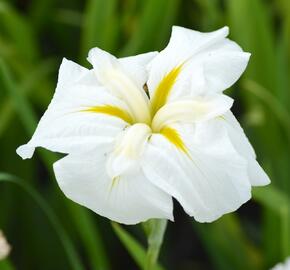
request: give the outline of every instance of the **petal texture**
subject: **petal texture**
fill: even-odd
[[[232,146],[226,132],[225,128],[221,130],[221,127],[211,120],[210,123],[201,123],[194,125],[176,125],[175,127],[185,145],[188,155],[179,149],[162,135],[153,135],[150,140],[144,153],[144,158],[142,166],[146,176],[151,182],[177,199],[187,213],[195,218],[198,222],[212,222],[224,214],[235,210],[251,198],[251,187],[247,173],[247,163],[235,150]]]
[[[98,152],[90,153],[86,155],[69,155],[54,164],[54,170],[59,186],[68,198],[90,209],[99,214],[117,222],[127,224],[134,224],[145,221],[151,218],[158,218],[173,219],[172,212],[172,198],[154,185],[150,183],[140,169],[121,176],[112,180],[106,172],[106,153],[103,148],[98,148]]]
[[[237,152],[238,152],[247,160],[248,164],[248,172],[252,186],[261,186],[266,185],[270,183],[270,179],[256,160],[256,155],[249,141],[239,123],[230,110],[221,118],[217,120],[221,125],[226,127],[229,137]]]
[[[168,101],[190,96],[194,96],[210,92],[220,92],[231,86],[240,76],[246,68],[250,54],[243,52],[237,44],[227,39],[228,31],[227,27],[208,33],[203,33],[180,27],[173,26],[171,38],[166,48],[156,57],[152,61],[149,66],[149,75],[148,86],[151,98],[153,99],[159,87],[172,71],[181,66],[181,70],[176,78],[168,97]]]
[[[104,142],[111,142],[124,127],[128,125],[120,115],[111,115],[104,111],[98,113],[94,111],[90,111],[91,108],[107,108],[102,106],[108,105],[122,112],[127,112],[129,107],[121,100],[113,96],[105,89],[98,84],[94,74],[90,71],[70,61],[64,59],[60,67],[58,85],[54,96],[47,110],[41,119],[33,136],[27,144],[19,147],[16,152],[23,158],[30,158],[33,154],[35,147],[43,147],[55,152],[67,153],[85,151]]]
[[[93,66],[96,75],[101,84],[109,90],[115,96],[123,100],[127,105],[130,111],[132,116],[136,122],[149,123],[151,118],[150,111],[148,106],[149,100],[144,90],[140,85],[140,80],[139,75],[136,79],[132,78],[132,65],[128,64],[131,68],[125,69],[123,64],[117,58],[110,54],[98,48],[94,48],[90,50],[88,59]],[[136,60],[135,67],[138,66],[139,67],[137,71],[140,70],[141,65]],[[134,62],[132,59],[129,61],[127,58],[127,62]],[[145,66],[144,69],[145,72]]]
[[[150,53],[139,54],[139,55],[121,58],[119,60],[123,68],[130,77],[131,79],[135,81],[136,85],[138,86],[140,90],[143,89],[144,84],[147,82],[148,78],[148,73],[146,69],[146,67],[152,60],[152,59],[158,55],[158,52],[148,52]]]

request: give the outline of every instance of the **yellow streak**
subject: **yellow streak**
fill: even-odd
[[[167,102],[167,99],[173,86],[176,81],[177,78],[181,71],[182,67],[184,63],[181,64],[173,68],[160,82],[156,89],[152,100],[151,107],[151,108],[153,115]]]
[[[133,124],[133,122],[132,118],[129,113],[122,109],[118,107],[111,105],[103,105],[99,106],[94,106],[80,111],[85,112],[98,113],[107,114],[108,115],[117,117],[121,119],[130,124]]]
[[[112,180],[112,181],[109,191],[111,192],[114,187],[119,183],[120,177],[121,176],[116,176],[118,177],[114,177]]]
[[[178,132],[174,129],[170,127],[167,126],[161,129],[160,133],[161,134],[173,144],[180,150],[185,153],[189,158],[190,156],[185,145],[180,136]]]

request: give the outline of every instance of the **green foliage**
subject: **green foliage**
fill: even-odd
[[[126,0],[90,0],[58,1],[52,0],[8,1],[0,0],[0,171],[10,174],[0,173],[1,186],[0,191],[0,227],[5,233],[13,248],[11,258],[0,263],[0,269],[98,269],[102,270],[139,268],[144,269],[147,254],[143,244],[145,234],[131,227],[124,228],[108,221],[67,200],[57,187],[51,168],[53,163],[60,156],[44,151],[37,151],[36,159],[23,161],[14,153],[17,146],[26,142],[32,134],[39,119],[49,103],[55,88],[58,67],[62,57],[67,57],[86,65],[86,54],[91,47],[97,46],[121,56],[162,49],[168,41],[172,24],[176,24],[204,31],[214,30],[224,25],[230,25],[230,37],[239,43],[243,49],[252,53],[249,67],[232,92],[235,97],[235,111],[256,150],[259,161],[271,177],[272,186],[253,189],[254,202],[244,205],[241,211],[225,216],[211,224],[199,224],[194,222],[190,229],[190,234],[183,244],[185,250],[193,236],[199,254],[191,253],[174,259],[176,244],[169,239],[178,229],[169,230],[165,236],[165,248],[161,252],[161,262],[154,269],[197,269],[240,270],[247,269],[260,270],[267,269],[290,255],[290,108],[290,1],[286,0]],[[128,252],[123,256],[119,256],[120,243]],[[144,227],[150,236],[152,225]],[[113,233],[119,238],[121,242],[113,241]],[[14,188],[10,183],[18,185],[21,189]],[[128,262],[131,257],[137,265]],[[178,225],[169,225],[169,229]]]
[[[18,185],[20,187],[30,196],[34,199],[35,202],[41,209],[45,214],[58,235],[61,242],[66,252],[71,265],[71,269],[76,270],[84,270],[79,257],[68,236],[58,219],[52,210],[46,202],[37,192],[21,179],[5,173],[0,173],[0,182],[5,182]]]

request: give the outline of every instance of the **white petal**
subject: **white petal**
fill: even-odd
[[[65,90],[66,92],[69,90],[69,86],[79,82],[81,81],[82,83],[87,79],[90,84],[94,84],[99,85],[96,76],[94,76],[92,72],[85,68],[72,61],[65,58],[63,58],[62,62],[59,69],[57,88],[57,91],[60,91]]]
[[[224,214],[234,211],[251,198],[251,188],[247,174],[247,165],[245,160],[239,156],[231,144],[227,136],[225,129],[220,129],[220,127],[211,121],[194,125],[177,125],[175,126],[187,148],[187,151],[190,157],[178,149],[165,138],[161,135],[153,135],[147,145],[144,155],[144,159],[142,166],[146,176],[151,182],[177,199],[187,213],[195,218],[198,222],[210,222],[215,220]]]
[[[131,74],[132,70],[130,68],[128,73],[125,68],[116,57],[98,48],[94,48],[90,50],[88,58],[89,62],[93,65],[96,75],[101,84],[109,90],[114,95],[125,101],[131,112],[132,116],[134,116],[136,122],[149,123],[150,121],[150,113],[148,105],[149,100],[145,92],[142,87],[136,83],[138,82],[131,78]]]
[[[139,89],[142,90],[145,83],[147,82],[148,78],[148,73],[146,69],[146,67],[151,60],[158,55],[158,52],[148,52],[150,53],[139,54],[139,55],[121,58],[119,60],[124,70],[126,70],[126,73],[130,76],[132,80],[134,80]]]
[[[60,69],[59,82],[54,96],[47,110],[41,119],[31,140],[25,145],[21,146],[17,149],[17,153],[23,158],[31,158],[36,147],[40,146],[56,152],[68,153],[73,152],[86,151],[102,143],[112,142],[119,132],[128,124],[119,118],[97,113],[85,112],[80,110],[99,105],[113,105],[127,111],[128,109],[125,103],[109,94],[105,89],[95,84],[90,84],[86,79],[84,83],[82,79],[87,76],[91,76],[90,71],[78,67],[70,61],[64,60]],[[65,71],[65,67],[69,68]],[[78,74],[77,70],[81,71]]]
[[[150,136],[152,132],[151,128],[147,125],[141,123],[137,123],[127,128],[117,139],[115,144],[115,148],[109,156],[107,163],[107,171],[110,177],[113,178],[117,177],[132,170],[136,170],[139,166],[140,161],[149,136]]]
[[[152,124],[152,129],[156,132],[160,131],[163,127],[171,124],[180,122],[185,123],[191,123],[209,120],[216,117],[220,116],[231,108],[233,101],[230,97],[224,95],[218,94],[220,95],[215,94],[215,95],[202,96],[194,98],[189,98],[165,104],[156,114],[153,119]]]
[[[256,156],[254,150],[239,123],[230,110],[224,115],[222,119],[217,120],[221,125],[225,125],[227,129],[229,136],[237,152],[239,152],[243,157],[247,159],[248,163],[248,170],[251,183],[254,186],[261,186],[266,185],[270,183],[270,179],[256,160]]]
[[[111,179],[105,171],[106,165],[106,157],[101,148],[97,152],[86,155],[78,156],[70,155],[62,159],[54,164],[55,175],[60,187],[67,197],[76,202],[88,208],[101,215],[118,222],[126,224],[134,224],[145,221],[151,218],[160,218],[173,219],[172,212],[172,198],[164,192],[153,185],[147,180],[142,171],[138,170],[133,173],[123,175],[117,179]]]
[[[149,67],[149,75],[148,86],[151,97],[154,96],[154,92],[162,79],[174,68],[183,64],[181,71],[176,80],[170,93],[169,100],[176,100],[188,96],[194,96],[202,93],[215,92],[220,92],[231,86],[240,76],[243,72],[247,64],[249,58],[249,54],[243,52],[239,46],[235,43],[226,39],[228,32],[228,28],[226,27],[210,33],[203,33],[179,27],[173,27],[170,41],[166,48],[160,52],[158,56],[153,59]]]
[[[248,63],[250,55],[249,53],[239,52],[232,52],[223,51],[219,52],[209,52],[204,55],[203,66],[206,83],[204,86],[203,91],[220,92],[228,88],[236,82],[244,71]]]

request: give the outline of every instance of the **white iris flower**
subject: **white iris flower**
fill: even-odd
[[[101,49],[95,48],[90,51],[88,60],[94,66],[90,71],[64,58],[60,68],[57,88],[52,101],[40,122],[31,140],[16,151],[23,158],[31,158],[35,148],[39,146],[54,151],[69,154],[54,164],[55,175],[60,187],[67,197],[101,215],[121,223],[134,224],[152,218],[163,218],[173,220],[173,206],[172,197],[178,200],[186,212],[200,222],[211,222],[226,213],[234,211],[251,198],[251,186],[265,185],[269,183],[269,179],[257,162],[255,154],[242,129],[230,110],[234,100],[221,93],[236,81],[246,68],[250,54],[245,52],[235,43],[226,38],[228,31],[226,27],[210,33],[202,33],[180,27],[173,27],[171,38],[167,47],[159,53],[154,52],[118,59]]]

